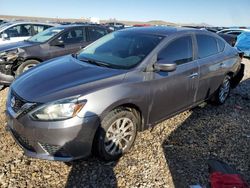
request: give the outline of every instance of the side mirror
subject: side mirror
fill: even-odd
[[[53,46],[64,47],[64,43],[63,40],[57,39],[56,39],[50,44]]]
[[[7,40],[5,39],[9,39],[9,37],[7,33],[2,33],[1,36],[1,38]]]
[[[154,69],[158,71],[162,71],[169,72],[176,70],[177,65],[175,64],[177,63],[172,62],[168,62],[165,60],[160,60],[156,62],[154,66]]]

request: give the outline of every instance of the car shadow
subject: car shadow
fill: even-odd
[[[103,188],[107,187],[111,188],[113,187],[117,187],[117,181],[113,169],[116,165],[118,161],[113,161],[109,162],[96,158],[93,154],[95,153],[94,150],[95,145],[93,145],[92,148],[92,155],[88,157],[85,159],[81,159],[70,162],[64,163],[67,165],[71,167],[65,187],[67,188],[76,187],[80,187],[93,188],[91,187],[100,188],[98,187]],[[79,140],[83,135],[84,131],[84,126],[79,132],[75,139]],[[98,116],[92,112],[85,112],[90,116]],[[100,119],[96,121],[100,122]],[[71,142],[75,142],[73,139]],[[65,145],[69,144],[70,143],[66,143]],[[93,143],[94,144],[94,140]]]
[[[69,164],[73,167],[71,167],[71,170],[68,176],[68,179],[65,187],[67,188],[76,187],[87,187],[91,188],[93,187],[98,188],[98,187],[102,188],[108,187],[112,188],[113,187],[117,187],[117,182],[116,177],[113,170],[116,164],[116,162],[107,162],[101,161],[98,159],[93,157],[86,160],[84,160],[74,161]]]
[[[232,90],[230,97],[224,105],[216,107],[209,104],[202,108],[200,107],[193,109],[191,115],[176,129],[168,136],[163,141],[162,146],[166,161],[169,167],[175,187],[186,187],[197,184],[208,185],[209,174],[208,173],[207,160],[213,158],[221,160],[233,166],[249,180],[250,180],[249,152],[249,138],[245,135],[250,135],[249,121],[250,115],[250,79],[241,82],[241,83],[236,89]]]

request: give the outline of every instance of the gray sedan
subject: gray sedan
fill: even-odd
[[[229,95],[230,89],[236,86],[243,77],[244,67],[241,62],[238,52],[217,35],[210,32],[192,29],[168,27],[147,27],[145,28],[134,28],[117,31],[103,37],[76,54],[65,56],[48,61],[29,70],[16,79],[9,89],[6,112],[8,121],[7,125],[10,132],[28,156],[51,160],[70,161],[88,156],[93,152],[105,160],[115,160],[128,151],[132,147],[138,131],[142,131],[156,124],[181,112],[194,107],[205,101],[210,101],[216,104],[223,104]]]

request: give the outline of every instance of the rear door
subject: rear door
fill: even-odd
[[[223,68],[226,57],[222,52],[223,51],[225,47],[225,43],[221,40],[217,38],[210,35],[204,34],[196,34],[197,48],[197,56],[198,62],[200,69],[200,75],[199,88],[197,94],[197,101],[201,101],[207,99],[210,95],[214,93],[219,86],[221,84],[224,77],[224,72],[225,72]]]
[[[190,34],[176,38],[171,41],[162,49],[158,55],[158,60],[164,59],[169,62],[175,62],[177,65],[177,69],[172,72],[165,72],[161,71],[153,73],[153,78],[150,89],[152,90],[152,108],[150,116],[150,122],[156,122],[159,120],[163,119],[172,114],[176,113],[181,110],[188,107],[194,103],[198,85],[199,74],[199,70],[198,66],[197,61],[194,60],[194,47],[193,43],[194,39],[193,35]]]
[[[87,43],[86,36],[86,31],[85,27],[78,27],[69,30],[63,33],[58,37],[51,42],[50,48],[49,50],[50,54],[50,58],[52,58],[64,55],[75,53],[81,49],[81,48],[85,47]],[[53,45],[53,41],[56,41],[54,40],[59,40],[63,42],[63,45],[59,46]]]

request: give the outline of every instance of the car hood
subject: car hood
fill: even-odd
[[[91,91],[99,89],[103,87],[107,87],[107,85],[111,85],[115,82],[120,83],[124,77],[126,72],[125,70],[113,69],[98,66],[89,64],[85,62],[80,61],[74,58],[70,55],[69,55],[51,60],[41,64],[26,72],[19,77],[12,83],[11,88],[18,96],[30,102],[37,102],[44,103],[53,101],[68,97],[79,95],[85,95]]]
[[[27,47],[30,46],[37,45],[40,43],[36,43],[27,41],[21,41],[19,42],[14,42],[6,44],[4,44],[0,45],[0,52],[8,51],[13,50],[19,48]]]

